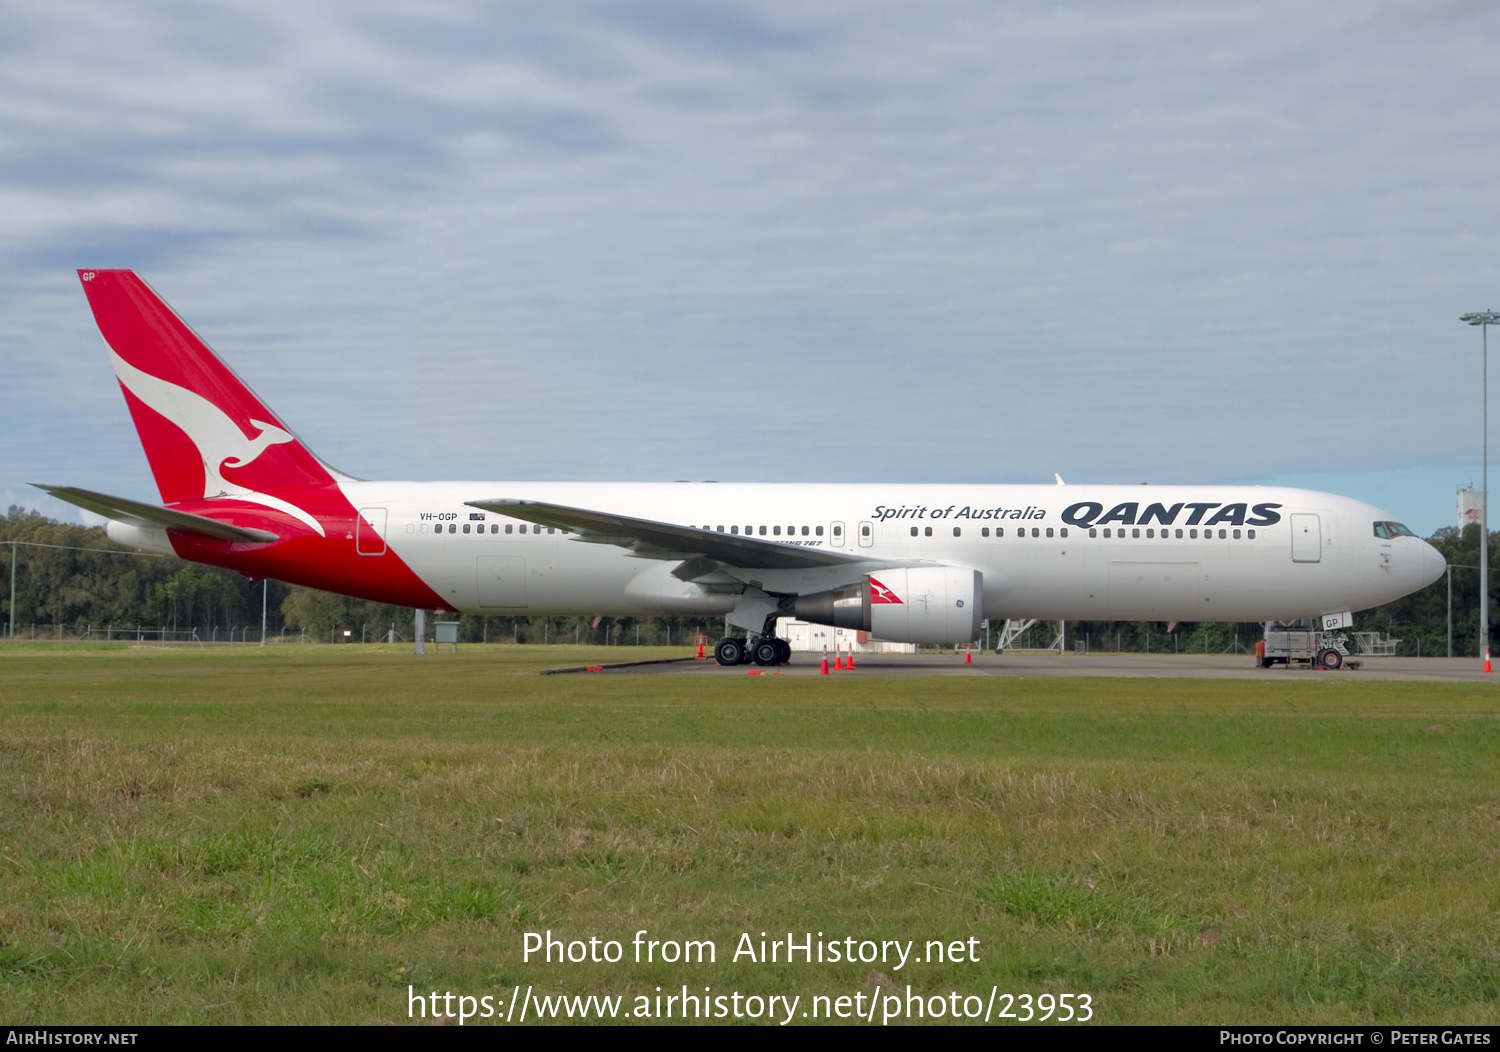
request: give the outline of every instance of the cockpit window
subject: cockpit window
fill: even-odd
[[[1416,536],[1406,525],[1396,522],[1387,521],[1373,523],[1376,538],[1387,539],[1402,536],[1414,537]]]

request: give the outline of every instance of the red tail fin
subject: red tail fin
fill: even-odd
[[[79,276],[105,342],[163,500],[167,504],[246,492],[271,493],[330,483],[336,477],[144,281],[129,270],[81,270]]]

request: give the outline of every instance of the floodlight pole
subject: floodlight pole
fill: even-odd
[[[1487,513],[1488,497],[1487,474],[1487,329],[1490,324],[1500,324],[1500,313],[1488,310],[1463,315],[1460,320],[1482,328],[1482,458],[1481,487],[1483,495],[1481,507],[1480,560],[1480,644],[1484,670],[1490,672],[1488,563],[1487,536]]]

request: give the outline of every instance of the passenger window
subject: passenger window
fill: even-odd
[[[555,534],[557,529],[550,527],[547,530],[548,534]]]
[[[767,536],[767,527],[763,525],[759,527],[759,535],[763,536]]]
[[[1068,538],[1069,533],[1067,528],[1061,528],[1059,531],[1061,538]]]
[[[449,523],[448,531],[451,535],[456,532],[457,528],[456,524]]]
[[[1140,535],[1140,530],[1137,528],[1131,531],[1133,539],[1139,539]]]
[[[1154,539],[1154,529],[1147,529],[1146,533],[1147,539]]]
[[[505,524],[505,534],[513,534],[513,524]]]
[[[1252,540],[1256,538],[1256,531],[1253,529],[1249,529],[1247,532],[1248,539]]]
[[[1180,527],[1175,530],[1175,539],[1183,539],[1183,531]]]
[[[801,526],[801,535],[806,537],[809,533],[809,528],[806,526]],[[821,535],[821,526],[819,529],[819,535]]]
[[[912,526],[910,529],[910,536],[914,537],[918,536],[919,531],[917,526]]]
[[[838,537],[842,535],[842,526],[833,526],[833,536]]]
[[[954,526],[952,531],[955,538],[961,536],[961,527]]]
[[[723,533],[725,532],[725,528],[722,524],[716,527],[717,532]]]
[[[461,531],[465,534],[469,534],[471,531],[471,527],[469,523],[464,523]]]
[[[1226,530],[1221,528],[1218,532],[1218,539],[1227,539]]]
[[[930,526],[924,528],[924,535],[928,537],[932,537],[932,529]]]
[[[1004,536],[1004,527],[997,527],[994,535],[998,538]]]
[[[981,533],[982,537],[990,537],[990,531],[988,527],[982,528]]]
[[[1233,539],[1240,539],[1241,535],[1241,530],[1235,529],[1233,532]]]
[[[1051,538],[1054,536],[1054,532],[1052,528],[1046,528],[1045,534],[1047,538]]]
[[[824,535],[824,527],[820,525],[815,527],[815,534],[820,537]],[[806,532],[806,528],[804,528],[804,533]]]
[[[777,525],[773,527],[773,536],[780,536],[782,530],[781,526]]]
[[[1189,531],[1190,539],[1197,539],[1198,535],[1197,529],[1193,529]]]
[[[748,536],[753,535],[754,531],[753,526],[746,525],[744,533]]]
[[[736,525],[732,525],[730,528],[730,533],[734,535],[738,535],[739,531],[739,527]]]
[[[1040,532],[1038,528],[1033,527],[1031,530],[1031,537],[1036,538],[1040,536]]]
[[[1098,536],[1097,529],[1091,527],[1089,531],[1089,535],[1091,538],[1095,538]]]
[[[868,525],[861,525],[861,536],[868,537],[871,535],[871,527]]]

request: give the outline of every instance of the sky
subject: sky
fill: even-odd
[[[138,271],[325,460],[361,478],[947,482],[1294,483],[1371,500],[1424,535],[1455,522],[1455,489],[1481,480],[1481,336],[1458,316],[1500,304],[1500,8],[1471,0],[1329,0],[1323,3],[1081,3],[389,2],[12,2],[0,35],[0,501],[84,519],[26,483],[72,484],[145,501],[159,498],[73,271],[122,266]]]

